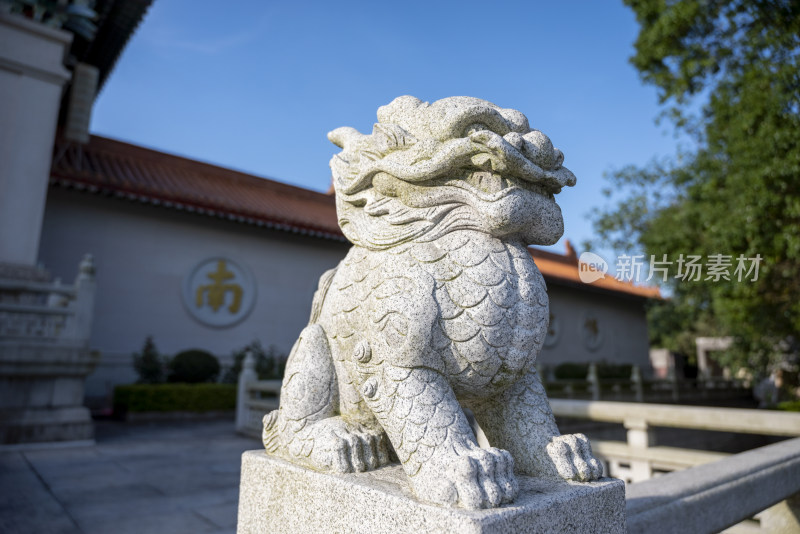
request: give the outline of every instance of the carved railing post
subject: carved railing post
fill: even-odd
[[[79,271],[75,281],[76,295],[75,300],[73,304],[74,314],[72,321],[70,336],[75,339],[89,339],[93,319],[94,297],[96,291],[95,272],[95,268],[92,255],[88,254],[84,256],[79,266]]]
[[[670,378],[671,386],[671,393],[672,401],[676,403],[680,401],[680,385],[679,378],[677,372],[673,372]]]
[[[648,447],[654,444],[654,437],[651,428],[645,419],[635,419],[631,418],[625,420],[623,424],[627,431],[627,442],[632,454],[631,464],[631,482],[637,482],[646,480],[652,477],[652,467],[648,459],[637,459],[637,456],[644,456],[644,454],[637,454],[637,452],[644,453]]]
[[[63,286],[60,278],[55,278],[52,283],[53,291],[47,296],[47,306],[51,308],[62,307],[67,307],[69,304],[69,299],[61,289]]]
[[[632,368],[631,378],[632,386],[634,391],[635,397],[636,402],[644,402],[644,397],[643,384],[640,367],[635,364]]]
[[[595,363],[591,363],[589,366],[588,373],[586,379],[589,384],[588,388],[592,395],[592,400],[600,400],[601,395],[600,392],[600,383],[599,378],[597,372],[597,367]]]
[[[759,515],[761,527],[765,532],[796,532],[800,531],[800,492],[798,492],[765,510]]]
[[[251,383],[257,381],[258,377],[255,369],[256,365],[256,360],[252,351],[248,349],[246,352],[242,368],[238,380],[236,418],[235,427],[237,431],[242,431],[247,427],[250,414],[250,406],[249,408],[250,394],[249,387]]]

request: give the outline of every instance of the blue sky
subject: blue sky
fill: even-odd
[[[330,183],[329,158],[339,150],[326,139],[327,132],[339,126],[352,126],[365,133],[371,130],[377,108],[406,93],[428,101],[455,95],[476,96],[521,111],[565,153],[565,164],[578,178],[577,186],[563,191],[558,200],[564,213],[566,232],[554,249],[561,253],[565,237],[577,245],[594,236],[587,215],[593,207],[605,205],[603,172],[673,153],[676,142],[669,127],[655,125],[659,110],[655,88],[642,84],[629,61],[638,29],[632,12],[616,0],[581,0],[510,2],[272,2],[266,1],[202,2],[183,0],[156,0],[95,103],[92,132],[316,190],[326,191]]]

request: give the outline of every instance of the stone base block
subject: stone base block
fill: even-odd
[[[34,408],[15,410],[0,410],[0,444],[44,443],[49,442],[84,441],[94,439],[94,428],[90,413],[87,408],[80,406],[76,407],[46,408]]]
[[[493,509],[475,511],[440,507],[419,502],[411,495],[406,477],[399,465],[385,467],[373,472],[344,475],[334,475],[315,472],[267,455],[263,450],[244,452],[242,463],[237,534],[274,533],[401,533],[418,532],[497,533],[625,533],[625,493],[623,481],[607,478],[593,483],[576,483],[520,477],[520,493],[514,503]]]

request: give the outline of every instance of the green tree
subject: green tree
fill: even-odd
[[[165,378],[165,360],[158,352],[151,336],[147,338],[141,352],[133,355],[134,368],[138,375],[137,383],[144,384],[155,384],[164,382]]]
[[[258,339],[239,349],[233,351],[232,355],[233,365],[227,369],[223,375],[222,382],[236,384],[242,370],[244,358],[248,350],[252,351],[256,361],[256,372],[260,380],[271,379],[282,379],[287,359],[286,355],[282,353],[272,344],[265,350]]]
[[[661,103],[679,131],[688,134],[696,146],[667,161],[655,161],[643,168],[629,167],[611,173],[607,194],[614,203],[594,214],[598,242],[619,250],[634,250],[675,261],[682,255],[701,255],[706,266],[711,255],[730,256],[729,280],[708,278],[706,271],[698,282],[675,278],[679,267],[674,263],[667,282],[672,299],[652,306],[649,313],[653,342],[690,355],[694,352],[692,340],[698,335],[732,335],[738,341],[724,363],[761,372],[787,352],[797,354],[797,338],[800,326],[800,2],[789,0],[624,0],[635,13],[641,27],[631,60],[645,82],[657,86]],[[752,273],[738,282],[735,269],[739,258],[761,258],[757,281]]]
[[[220,372],[221,368],[218,359],[212,354],[206,351],[199,349],[190,349],[182,351],[171,358],[167,365],[169,371],[166,379],[170,382],[185,383],[196,383],[215,382]]]

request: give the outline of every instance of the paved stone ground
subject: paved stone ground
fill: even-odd
[[[8,452],[0,451],[0,534],[45,534],[234,533],[236,528],[241,452],[261,448],[260,441],[235,434],[232,419],[145,423],[96,421],[96,446]],[[564,432],[584,431],[592,437],[624,439],[624,436],[606,436],[596,428],[569,428],[569,424],[561,426]]]
[[[0,452],[0,533],[11,534],[199,533],[234,533],[236,526],[241,453],[261,446],[257,440],[235,434],[233,420],[213,420],[209,421],[141,423],[101,422],[96,423],[96,446],[9,452]]]

